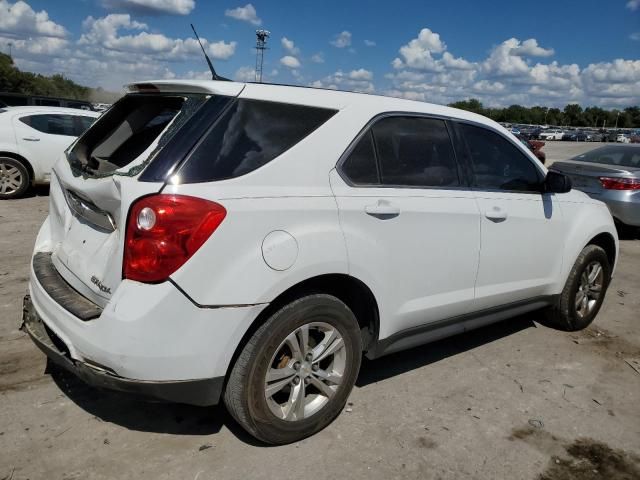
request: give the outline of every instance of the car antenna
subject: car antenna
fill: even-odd
[[[190,25],[199,44],[205,57],[207,63],[212,75],[212,80],[229,81],[229,79],[219,76],[216,72],[212,63],[205,50],[195,29],[193,24]]]

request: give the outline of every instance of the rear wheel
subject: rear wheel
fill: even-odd
[[[611,267],[606,253],[601,247],[594,245],[589,245],[582,250],[570,273],[564,288],[556,305],[548,309],[547,316],[552,325],[560,329],[568,331],[575,331],[584,329],[593,321],[601,306],[610,281]]]
[[[225,391],[224,400],[228,410],[238,423],[254,437],[271,444],[285,444],[299,440],[315,433],[327,426],[342,410],[356,380],[361,361],[362,349],[359,326],[353,312],[342,302],[331,295],[317,294],[298,299],[274,313],[250,338],[233,366]]]
[[[29,173],[26,167],[19,161],[10,157],[0,157],[0,199],[8,199],[17,198],[23,195],[29,187],[30,181]]]

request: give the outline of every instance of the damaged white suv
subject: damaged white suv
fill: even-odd
[[[50,212],[38,235],[32,261],[29,295],[25,299],[24,328],[49,358],[92,385],[198,405],[213,405],[222,399],[235,419],[256,438],[275,444],[296,441],[325,427],[342,409],[358,375],[362,354],[374,358],[544,307],[557,326],[571,330],[586,327],[599,311],[617,259],[618,239],[608,207],[578,191],[571,191],[567,177],[549,172],[513,136],[493,121],[464,111],[412,101],[318,89],[218,81],[157,82],[129,85],[129,92],[72,145],[55,166],[51,177]]]

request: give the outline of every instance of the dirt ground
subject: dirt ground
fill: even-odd
[[[628,234],[621,242],[620,262],[603,307],[593,326],[580,333],[561,333],[539,324],[540,314],[527,315],[440,342],[364,363],[348,407],[332,425],[312,438],[284,447],[263,447],[242,432],[222,407],[206,408],[143,402],[128,396],[91,389],[55,370],[45,375],[45,358],[19,329],[22,297],[26,291],[29,258],[37,229],[47,213],[48,192],[41,188],[34,197],[0,203],[0,342],[0,480],[37,479],[274,479],[327,478],[382,479],[405,478],[436,479],[640,479],[640,330],[640,240]],[[555,160],[572,153],[580,145],[555,144],[546,149]]]

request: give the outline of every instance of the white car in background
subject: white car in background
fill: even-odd
[[[0,199],[18,198],[24,194],[30,185],[49,183],[52,166],[64,150],[101,115],[97,112],[70,108],[26,106],[24,107],[7,107],[0,109]]]
[[[544,131],[539,134],[539,138],[542,140],[561,140],[564,133],[562,130],[554,129],[555,130],[550,130]]]
[[[616,138],[616,142],[619,143],[630,143],[630,138],[624,134],[618,134]]]
[[[492,120],[463,110],[394,98],[292,86],[195,80],[135,83],[53,166],[49,212],[35,243],[23,320],[26,331],[51,360],[92,385],[196,405],[211,405],[223,400],[233,417],[254,437],[271,444],[291,443],[321,430],[342,411],[357,377],[363,354],[372,359],[545,307],[551,322],[564,330],[579,330],[592,323],[601,305],[618,257],[618,238],[607,205],[571,188],[568,177],[547,170],[520,141]],[[383,415],[390,407],[381,402],[370,415]]]

